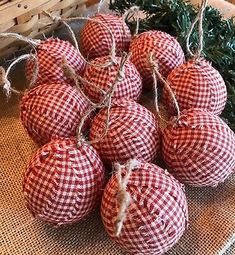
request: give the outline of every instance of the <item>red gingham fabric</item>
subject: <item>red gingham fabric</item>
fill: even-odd
[[[67,41],[64,41],[57,38],[50,38],[41,42],[36,49],[39,67],[39,71],[37,79],[34,86],[41,85],[45,83],[49,84],[54,83],[66,83],[74,86],[74,82],[66,77],[63,73],[61,66],[61,62],[63,55],[67,59],[68,63],[75,71],[77,73],[81,75],[85,68],[85,61],[81,58],[81,53],[77,51],[75,47]],[[32,60],[28,60],[26,64],[26,76],[29,81],[31,81],[32,75],[34,68],[35,62]]]
[[[185,63],[171,72],[167,79],[175,95],[181,110],[193,108],[201,108],[210,112],[214,114],[219,115],[223,110],[225,106],[227,99],[227,91],[225,83],[222,77],[218,71],[212,67],[210,63],[203,59],[199,59],[197,62],[190,60]],[[170,97],[168,92],[164,90],[163,93],[163,103],[168,105],[170,113],[174,113],[175,111],[174,105],[172,103],[172,98]]]
[[[180,182],[190,184],[194,186],[215,186],[224,181],[235,169],[235,135],[233,132],[219,117],[212,114],[201,109],[192,109],[183,111],[178,124],[169,125],[163,132],[163,145],[162,147],[164,160],[170,168],[169,170]]]
[[[112,164],[114,162],[124,162],[132,158],[135,158],[151,162],[155,159],[160,149],[160,133],[156,118],[150,111],[136,102],[127,100],[118,100],[111,106],[108,133],[101,141],[93,144],[93,145],[98,152],[104,162],[108,165]],[[107,115],[107,109],[102,109],[93,120],[91,126],[90,135],[89,137],[91,141],[97,139],[104,133]]]
[[[126,211],[126,216],[120,236],[116,237],[115,232],[115,228],[117,216],[119,209],[118,188],[117,175],[114,174],[105,188],[102,199],[101,212],[103,223],[107,232],[113,241],[130,254],[139,255],[159,255],[164,253],[172,247],[177,242],[184,232],[188,224],[188,210],[186,198],[181,184],[174,179],[168,172],[153,164],[146,163],[142,162],[131,174],[127,186],[127,191],[131,197],[131,202]],[[123,172],[123,178],[127,171],[124,167]]]
[[[48,85],[46,84],[34,88],[27,92],[22,98],[20,106],[20,115],[22,123],[31,138],[38,144],[44,144],[55,138],[75,136],[77,127],[80,122],[81,118],[89,107],[89,104],[75,88],[64,84],[52,84]]]
[[[34,217],[51,224],[58,226],[70,224],[81,220],[94,210],[101,198],[104,182],[105,170],[103,164],[95,150],[90,145],[84,144],[77,148],[77,141],[74,137],[70,139],[60,139],[52,141],[39,149],[33,156],[24,174],[23,187],[23,191],[27,207]]]
[[[126,61],[124,68],[125,72],[124,73],[124,78],[116,85],[116,89],[112,99],[123,99],[121,98],[131,99],[137,101],[141,93],[142,89],[142,80],[139,73],[134,65],[130,61]],[[86,68],[84,74],[84,79],[92,83],[101,89],[107,92],[114,83],[116,76],[118,72],[121,59],[121,57],[116,57],[116,63],[106,68],[96,67],[89,65],[88,64]],[[99,102],[104,98],[104,94],[96,88],[87,83],[83,82],[83,88],[85,92],[90,99],[95,102]],[[108,61],[109,57],[103,57],[97,58],[90,62],[97,65],[103,64]]]
[[[180,45],[175,38],[164,32],[158,31],[147,31],[149,32],[144,32],[134,37],[131,43],[130,48],[130,52],[132,53],[131,60],[136,66],[142,77],[143,78],[144,86],[148,87],[152,86],[153,81],[152,76],[152,69],[149,62],[149,54],[152,52],[158,62],[160,72],[163,76],[167,77],[170,72],[175,68],[182,64],[185,60],[184,53]]]
[[[96,14],[92,19],[102,22],[105,26],[101,24],[97,23],[94,21],[88,21],[83,28],[80,35],[81,43],[81,48],[83,53],[85,57],[89,59],[93,59],[99,57],[106,56],[110,54],[112,43],[111,34],[107,31],[106,26],[110,29],[114,37],[116,45],[116,52],[118,56],[124,51],[128,51],[131,39],[131,33],[128,27],[124,21],[122,17],[116,15],[106,14]]]

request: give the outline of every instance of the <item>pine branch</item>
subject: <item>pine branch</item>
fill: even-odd
[[[213,66],[220,72],[224,79],[228,90],[228,98],[226,106],[221,116],[235,132],[235,26],[232,19],[224,20],[218,10],[211,7],[207,7],[205,13],[203,28],[204,28],[204,46],[203,55],[208,61],[212,62]],[[191,3],[186,3],[181,0],[110,0],[110,9],[114,10],[122,14],[133,5],[139,6],[141,10],[145,12],[146,18],[140,22],[140,32],[151,30],[160,30],[168,33],[176,37],[187,56],[185,38],[189,28],[196,15],[197,11]],[[195,28],[191,38],[191,47],[197,49],[198,34]],[[130,29],[133,31],[135,24],[133,23],[129,23]]]

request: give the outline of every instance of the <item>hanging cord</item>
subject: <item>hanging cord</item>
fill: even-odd
[[[189,29],[188,33],[186,37],[186,45],[187,51],[190,56],[191,57],[197,60],[198,59],[199,59],[202,53],[203,49],[203,38],[204,34],[203,29],[203,21],[205,9],[206,9],[208,0],[202,0],[200,8],[197,15],[195,19],[191,25]],[[191,51],[190,46],[190,38],[197,22],[198,22],[198,27],[199,41],[197,50],[195,54]]]
[[[98,13],[100,13],[102,5],[104,4],[106,0],[100,0],[98,5],[97,12]]]
[[[125,12],[123,16],[123,21],[131,19],[135,14],[136,18],[136,25],[135,29],[134,36],[138,34],[139,32],[140,19],[139,12],[140,8],[137,6],[133,6]]]
[[[16,33],[0,33],[0,39],[3,38],[12,38],[17,40],[22,41],[34,47],[40,46],[39,45],[41,42],[41,40],[36,39],[32,39],[21,35]]]
[[[177,113],[177,117],[176,121],[178,121],[180,117],[180,111],[179,106],[173,91],[172,90],[169,84],[163,77],[159,71],[159,67],[157,61],[154,56],[153,52],[152,51],[149,55],[149,62],[151,66],[152,70],[152,73],[154,81],[155,100],[155,107],[158,115],[160,119],[164,121],[164,122],[168,122],[161,114],[160,109],[159,111],[158,97],[157,78],[163,83],[165,88],[171,97],[174,103]]]
[[[131,159],[127,164],[123,166],[118,163],[114,164],[117,171],[118,192],[117,196],[118,196],[119,209],[118,212],[115,225],[115,236],[119,237],[121,233],[123,226],[124,223],[126,219],[127,208],[128,208],[131,202],[131,198],[130,194],[127,190],[127,186],[131,175],[133,170],[137,168],[139,163],[136,159]],[[123,168],[127,168],[127,172],[123,178],[122,176],[122,172]]]
[[[25,94],[21,91],[19,91],[11,87],[11,84],[8,77],[13,67],[20,62],[27,59],[32,58],[36,59],[36,57],[34,55],[30,54],[27,54],[23,55],[14,60],[7,69],[6,72],[3,67],[0,67],[0,86],[2,86],[5,91],[5,93],[8,99],[11,95],[11,92],[18,95],[22,95]]]
[[[129,60],[130,56],[130,54],[124,53],[121,59],[118,71],[114,81],[113,85],[111,85],[107,92],[106,91],[103,98],[100,103],[95,103],[90,100],[85,94],[81,88],[79,83],[79,79],[72,67],[68,65],[67,59],[63,58],[62,70],[63,69],[66,76],[74,80],[77,88],[80,93],[84,96],[91,106],[89,110],[86,113],[81,120],[80,124],[77,129],[78,145],[81,145],[84,141],[82,133],[82,130],[85,122],[92,112],[98,109],[107,108],[107,116],[105,124],[105,128],[103,133],[98,139],[91,141],[85,141],[86,143],[91,144],[96,143],[100,141],[107,135],[109,126],[110,114],[112,102],[112,98],[116,89],[117,84],[125,77],[125,63]]]
[[[38,39],[34,39],[26,37],[16,33],[0,33],[0,39],[11,38],[16,39],[16,40],[24,42],[30,45],[35,53],[35,55],[31,54],[31,58],[34,58],[35,63],[31,80],[30,81],[29,87],[31,88],[35,84],[38,74],[39,70],[38,57],[37,59],[36,49],[40,44],[42,41]],[[16,63],[19,61],[17,60],[21,61],[21,57],[20,57],[16,59]],[[24,59],[23,57],[22,61]],[[27,55],[22,55],[25,56]],[[16,94],[16,91],[15,92]]]
[[[85,62],[89,65],[97,67],[105,68],[110,66],[116,63],[116,46],[115,39],[112,32],[108,26],[107,26],[102,22],[94,18],[84,17],[78,17],[66,18],[64,19],[58,16],[52,14],[48,12],[44,11],[43,13],[49,17],[50,17],[53,22],[57,23],[61,22],[62,23],[67,27],[74,42],[76,49],[80,52],[77,39],[74,32],[70,26],[67,22],[71,21],[84,20],[94,22],[99,24],[106,28],[111,38],[111,47],[109,56],[109,60],[106,63],[102,64],[94,64],[88,61],[81,55],[82,58],[84,62]]]

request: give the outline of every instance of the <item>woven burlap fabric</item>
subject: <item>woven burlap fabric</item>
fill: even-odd
[[[22,175],[33,151],[37,148],[26,134],[19,120],[19,100],[13,96],[8,103],[0,89],[0,255],[83,255],[87,254],[92,255],[121,255],[125,254],[110,241],[103,228],[98,210],[91,215],[87,220],[67,228],[55,229],[39,221],[32,218],[25,206],[22,191]],[[235,242],[235,176],[231,176],[225,183],[216,188],[208,188],[200,189],[186,186],[186,191],[189,207],[189,215],[190,223],[189,228],[176,246],[167,253],[169,255],[231,255],[235,254],[235,250],[233,246]],[[13,85],[19,89],[25,82],[22,76],[24,68],[16,69]],[[143,96],[141,102],[150,109],[154,111],[152,100],[152,91]],[[67,34],[62,34],[66,38]]]
[[[109,240],[103,228],[98,211],[92,214],[86,221],[67,228],[55,229],[37,220],[33,219],[25,207],[22,192],[22,175],[28,161],[32,153],[36,148],[25,132],[19,120],[18,100],[14,97],[6,104],[6,98],[1,93],[0,98],[0,206],[0,255],[41,255],[56,254],[54,255],[101,254],[120,255],[124,253]],[[199,188],[186,187],[186,191],[189,207],[190,224],[189,228],[180,241],[167,255],[185,255],[189,254],[202,255],[220,255],[224,254],[229,255],[235,254],[235,250],[232,249],[232,245],[235,231],[235,179],[232,175],[227,182],[216,188],[197,189]],[[151,108],[149,95],[144,97],[142,101]],[[21,81],[20,75],[16,80]],[[225,253],[226,249],[231,251]]]

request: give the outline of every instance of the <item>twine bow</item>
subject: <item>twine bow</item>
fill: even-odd
[[[126,217],[126,212],[131,202],[131,197],[127,189],[128,182],[133,170],[138,167],[138,162],[136,159],[132,159],[125,165],[127,166],[123,166],[118,163],[114,164],[117,171],[118,191],[118,195],[119,209],[116,220],[115,227],[115,236],[120,236]],[[123,168],[127,168],[127,172],[125,176],[123,178],[122,175],[122,170]]]

